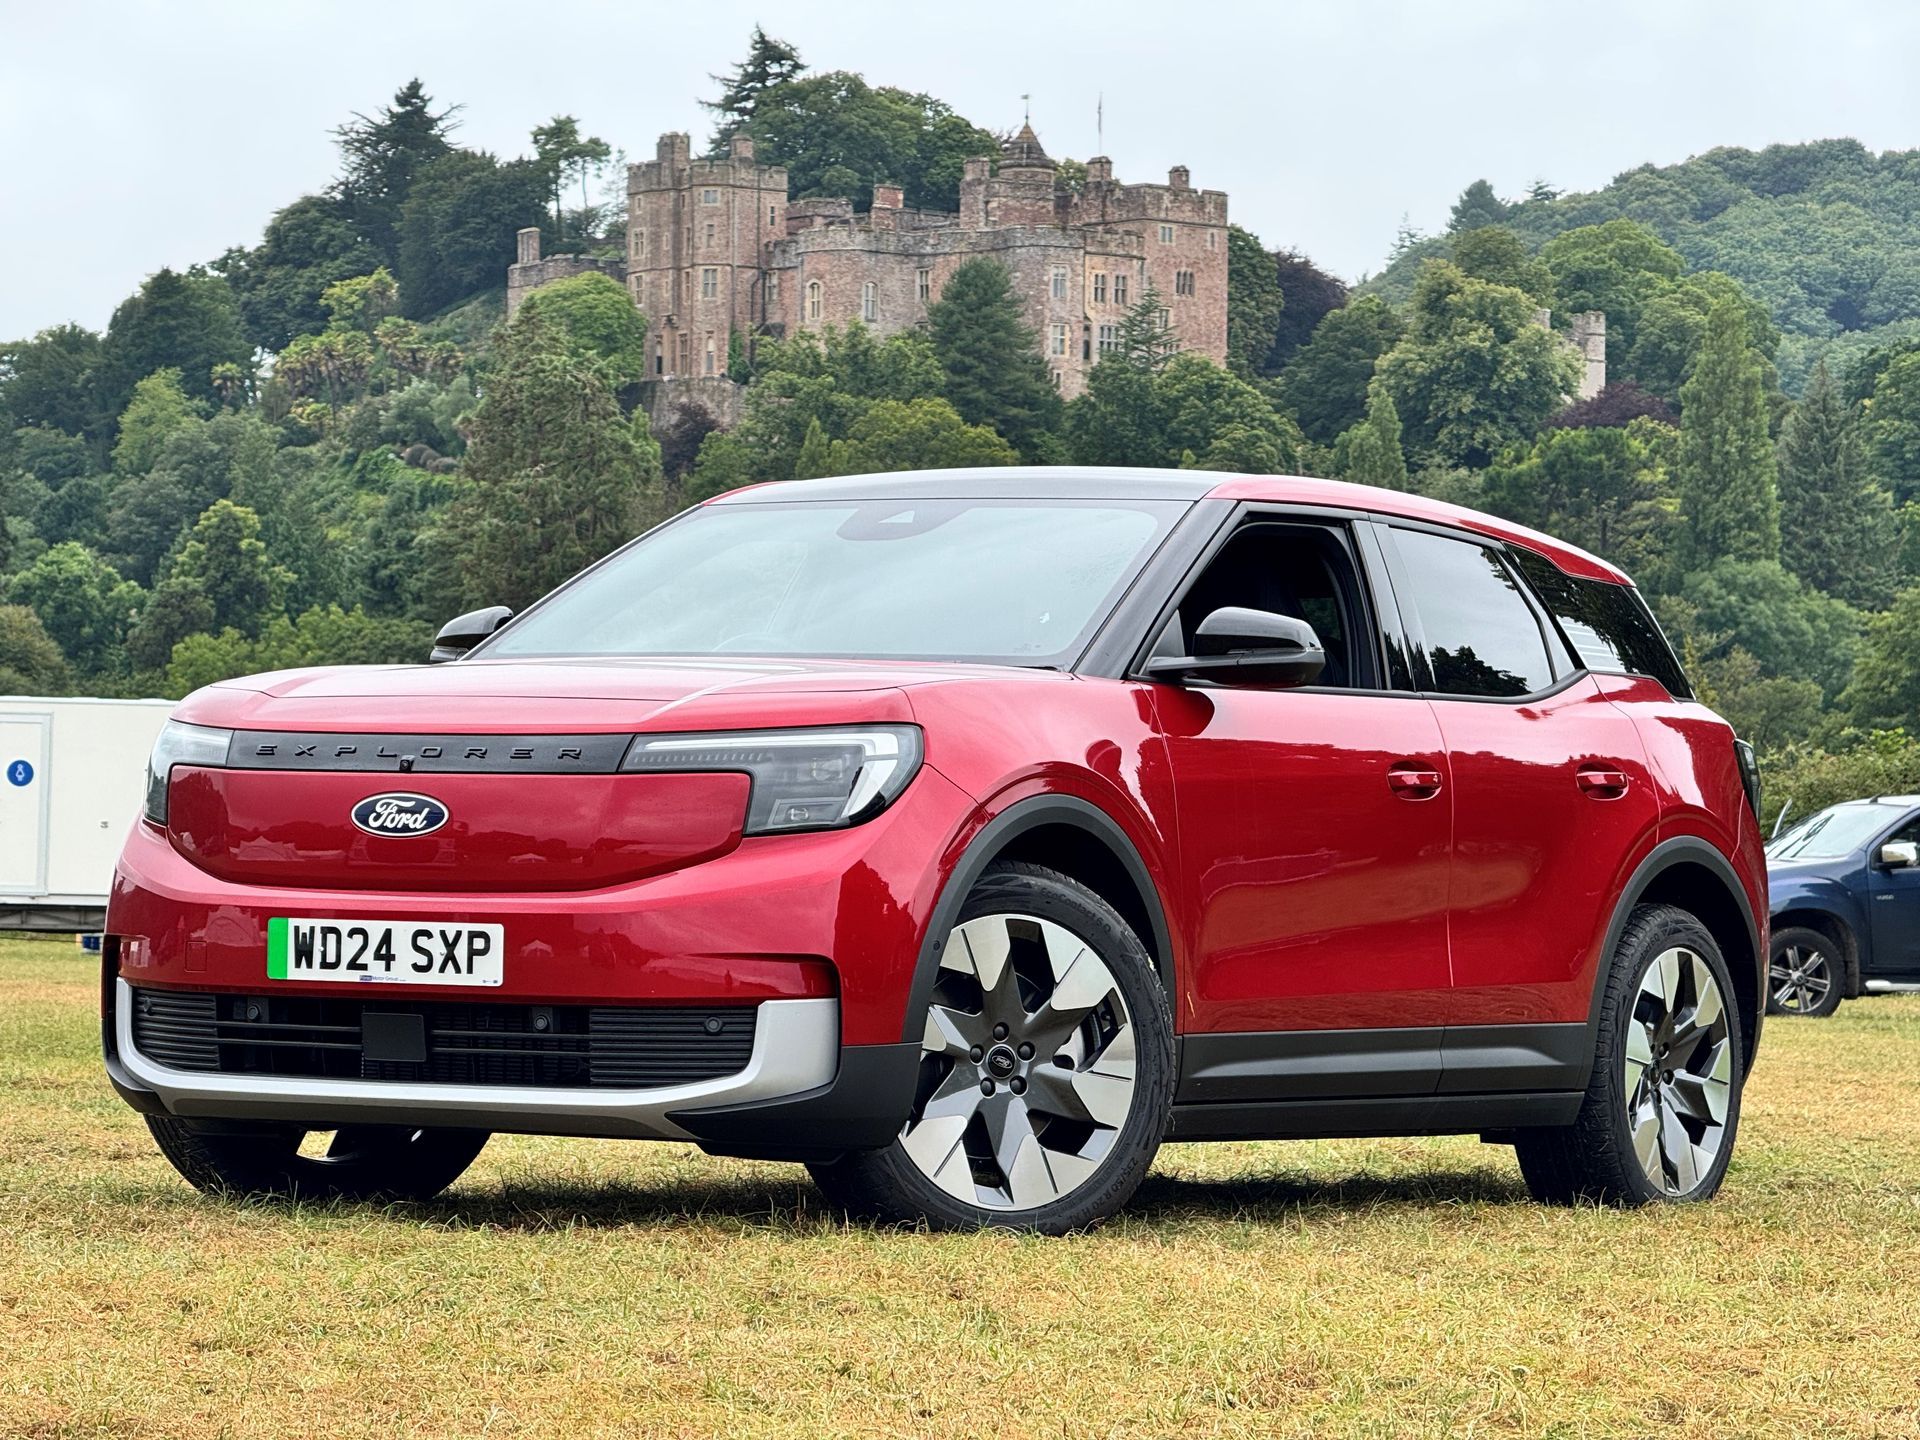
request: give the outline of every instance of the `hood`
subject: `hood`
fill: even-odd
[[[225,728],[268,730],[500,733],[663,731],[858,721],[911,721],[905,692],[915,687],[973,680],[1061,680],[1057,673],[987,665],[702,657],[695,659],[468,660],[442,665],[329,667],[276,672],[222,682],[190,694],[175,713],[180,720]]]

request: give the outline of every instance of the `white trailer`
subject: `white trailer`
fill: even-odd
[[[101,929],[113,869],[120,847],[142,808],[146,765],[154,741],[175,701],[117,699],[0,697],[0,930],[91,931]]]

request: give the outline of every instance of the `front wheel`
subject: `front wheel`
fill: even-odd
[[[1088,1227],[1111,1215],[1131,1196],[1152,1161],[1167,1125],[1174,1079],[1173,1037],[1166,996],[1141,941],[1113,909],[1077,881],[1041,867],[1007,863],[988,872],[971,893],[944,947],[924,1024],[921,1064],[909,1119],[892,1144],[810,1168],[831,1202],[855,1214],[957,1230],[992,1226],[1057,1234]]]
[[[487,1131],[353,1124],[328,1133],[285,1125],[258,1125],[149,1116],[148,1125],[161,1151],[181,1175],[197,1188],[212,1194],[326,1201],[378,1202],[431,1199],[466,1170],[490,1138]]]
[[[1833,1014],[1842,1000],[1844,963],[1834,942],[1826,935],[1807,927],[1787,927],[1775,933],[1771,939],[1767,1014],[1817,1018]]]
[[[1651,905],[1636,908],[1615,948],[1601,1002],[1594,1068],[1578,1116],[1570,1126],[1521,1130],[1515,1142],[1523,1176],[1535,1198],[1558,1204],[1586,1200],[1625,1206],[1708,1199],[1718,1190],[1729,1164],[1737,1127],[1744,1074],[1741,1032],[1729,970],[1712,935],[1693,915],[1671,906]]]

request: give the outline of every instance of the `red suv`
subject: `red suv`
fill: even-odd
[[[442,631],[432,667],[311,669],[226,682],[188,697],[155,747],[146,807],[117,868],[103,985],[107,1071],[185,1177],[208,1190],[421,1198],[458,1177],[493,1131],[692,1140],[713,1153],[805,1162],[835,1205],[888,1218],[1062,1231],[1096,1222],[1126,1202],[1163,1140],[1470,1133],[1513,1146],[1537,1197],[1635,1203],[1708,1197],[1726,1172],[1764,1003],[1766,892],[1751,756],[1689,686],[1628,577],[1584,552],[1490,517],[1395,492],[1315,480],[1047,468],[802,481],[729,494],[655,529],[524,612],[478,611]]]

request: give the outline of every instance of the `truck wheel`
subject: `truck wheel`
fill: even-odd
[[[1082,884],[1039,866],[1007,863],[989,871],[973,890],[947,940],[925,1020],[921,1068],[909,1120],[891,1145],[810,1167],[831,1203],[856,1215],[950,1229],[996,1227],[1059,1234],[1095,1225],[1121,1207],[1139,1185],[1167,1128],[1174,1077],[1172,1026],[1165,992],[1140,939],[1111,907]]]
[[[1835,1013],[1842,997],[1845,966],[1837,946],[1829,937],[1811,928],[1789,927],[1774,933],[1771,939],[1767,1010],[1768,1015],[1792,1015],[1806,1017],[1824,1017]]]
[[[300,1127],[149,1116],[147,1123],[162,1153],[191,1185],[210,1194],[348,1202],[426,1200],[439,1193],[466,1170],[490,1138],[486,1131],[357,1125],[337,1129],[321,1155],[300,1153],[309,1131]]]
[[[1595,1063],[1579,1115],[1569,1126],[1521,1130],[1515,1145],[1523,1175],[1534,1198],[1556,1204],[1587,1200],[1622,1206],[1708,1199],[1718,1190],[1730,1160],[1737,1127],[1744,1071],[1739,1019],[1731,1007],[1735,991],[1717,943],[1695,916],[1671,906],[1648,905],[1635,908],[1613,954],[1601,1002]]]

